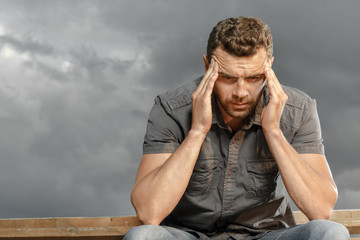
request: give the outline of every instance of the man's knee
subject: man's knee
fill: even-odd
[[[349,240],[350,236],[348,231],[346,227],[345,227],[341,224],[335,222],[324,220],[315,220],[311,221],[306,224],[309,232],[309,239],[334,240]]]
[[[161,226],[155,225],[143,225],[135,227],[134,227],[130,229],[126,235],[125,234],[124,240],[136,240],[155,239],[167,239],[167,232]]]

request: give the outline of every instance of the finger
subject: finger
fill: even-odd
[[[212,94],[215,83],[218,78],[218,74],[219,68],[218,64],[215,60],[214,70],[207,84],[204,94],[209,95],[211,95]]]
[[[265,68],[265,75],[267,82],[268,87],[270,95],[271,96],[273,95],[275,91],[274,86],[273,74],[272,76],[270,72],[270,67],[269,62],[267,62]]]
[[[218,77],[218,72],[219,70],[218,63],[214,60],[213,70],[208,77],[208,78],[203,87],[201,93],[205,95],[211,95],[213,90],[214,84]]]
[[[287,98],[288,98],[279,81],[276,76],[274,71],[268,66],[266,69],[266,74],[268,81],[268,85],[270,96],[273,100],[273,101],[277,102],[278,101],[284,104],[287,100]]]
[[[268,84],[269,90],[273,95],[280,94],[284,91],[283,90],[280,83],[277,78],[274,72],[271,68],[269,63],[268,63],[265,70],[265,74]]]
[[[214,59],[212,58],[209,66],[208,69],[204,75],[203,78],[198,86],[198,87],[194,93],[197,94],[201,92],[205,84],[206,86],[207,84],[207,80],[208,82],[209,77],[213,71],[213,67],[215,63],[214,64]]]
[[[213,58],[207,72],[206,73],[203,78],[202,81],[197,90],[198,92],[198,94],[204,94],[204,92],[205,92],[209,82],[213,78],[216,73],[215,72],[215,68],[217,64]]]

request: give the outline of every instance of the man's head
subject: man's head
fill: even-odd
[[[219,47],[226,52],[237,57],[254,55],[259,48],[265,47],[268,57],[271,58],[273,53],[272,35],[268,27],[261,19],[252,17],[240,17],[236,18],[230,18],[220,21],[212,30],[209,36],[207,48],[207,55],[209,62],[215,50]]]
[[[241,18],[229,18],[218,23],[214,28],[209,37],[207,51],[207,56],[204,56],[205,67],[207,71],[211,57],[215,60],[219,67],[219,76],[214,85],[214,92],[225,122],[242,121],[250,117],[253,113],[260,98],[260,94],[265,84],[265,66],[271,62],[272,64],[272,38],[269,29],[260,19],[239,17]]]

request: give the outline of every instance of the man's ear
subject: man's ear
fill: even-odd
[[[205,72],[208,70],[209,66],[209,64],[207,56],[204,54],[203,57],[203,59],[205,67]]]
[[[274,57],[272,55],[271,62],[271,66],[272,66],[274,61]]]

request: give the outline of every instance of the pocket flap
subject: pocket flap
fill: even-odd
[[[248,159],[247,162],[247,169],[250,173],[251,172],[258,174],[262,174],[264,175],[272,173],[278,171],[277,165],[274,159],[270,158],[265,158],[261,159]]]

